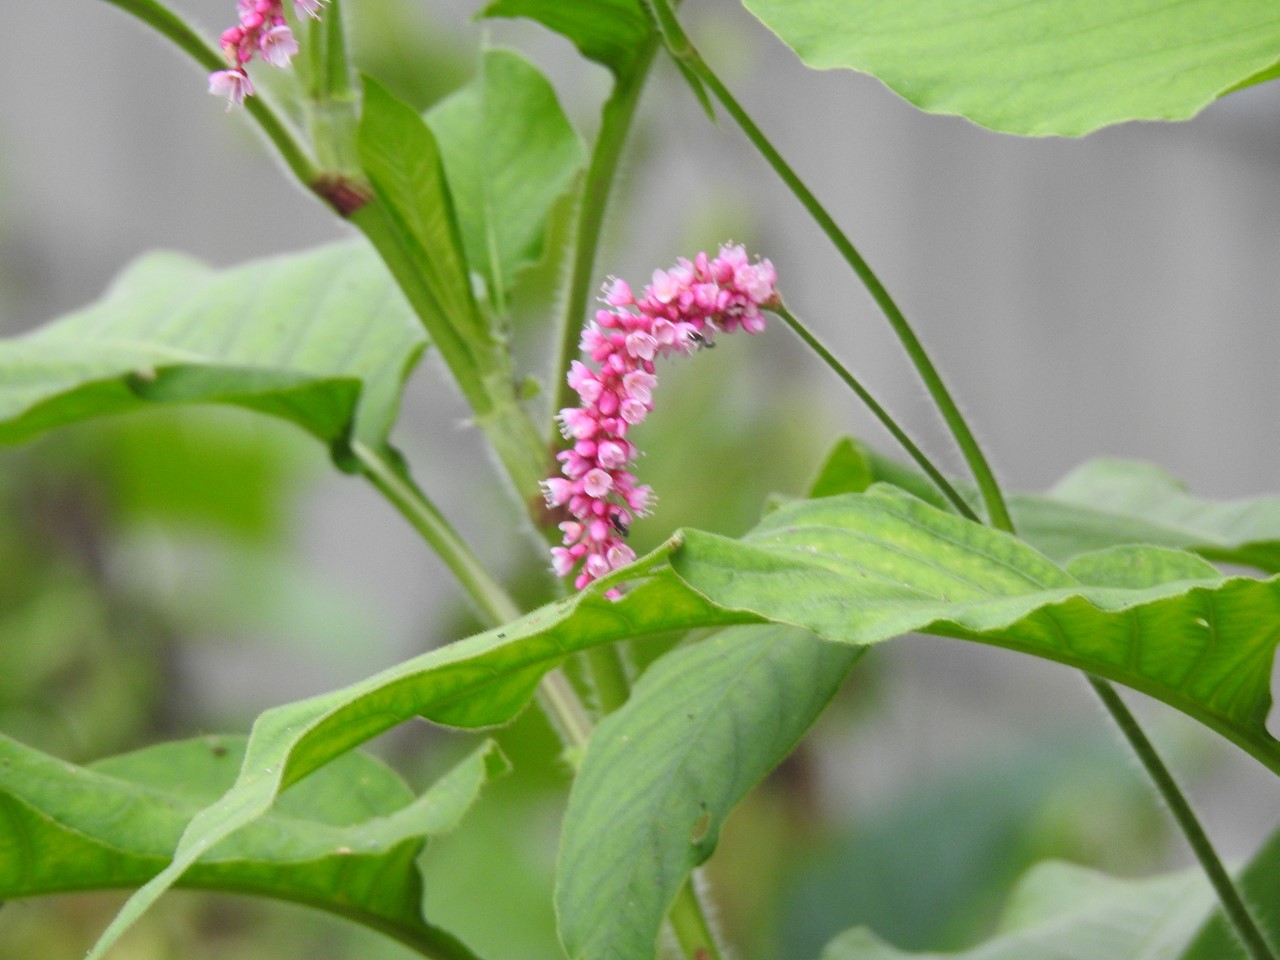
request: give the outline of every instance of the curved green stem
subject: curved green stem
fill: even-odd
[[[516,619],[521,611],[506,592],[490,575],[479,559],[430,499],[408,478],[407,474],[384,455],[374,451],[358,440],[350,445],[363,474],[425,539],[461,584],[488,626],[495,626]]]
[[[824,361],[859,398],[911,457],[962,516],[975,521],[979,520],[972,509],[955,488],[935,466],[926,454],[910,438],[887,411],[847,368],[836,359],[819,339],[813,334],[782,304],[768,308],[786,322],[797,335]]]
[[[916,369],[960,449],[979,488],[991,525],[1012,532],[1013,524],[993,471],[951,394],[905,316],[873,270],[816,198],[702,58],[680,26],[666,0],[644,0],[661,27],[671,55],[686,66],[711,92],[738,124],[746,136],[797,198],[855,272],[884,314]]]
[[[1104,679],[1086,674],[1087,679],[1114,719],[1155,785],[1217,894],[1225,915],[1251,960],[1277,960],[1275,955],[1254,920],[1235,885],[1185,796],[1133,715],[1112,685]]]
[[[576,398],[565,379],[565,372],[578,355],[581,329],[595,282],[595,261],[610,193],[642,90],[654,56],[660,44],[660,38],[654,34],[636,60],[634,69],[628,74],[617,78],[610,96],[602,108],[601,127],[596,138],[579,205],[571,274],[561,324],[558,348],[549,380],[556,383],[552,413],[575,404]]]
[[[222,54],[175,14],[155,0],[104,0],[140,20],[170,40],[206,70],[215,71],[226,69],[227,64]],[[246,98],[244,107],[279,152],[281,157],[299,181],[310,188],[315,181],[319,171],[283,120],[275,112],[259,95]]]
[[[699,900],[693,878],[691,876],[681,887],[668,914],[669,922],[683,952],[692,960],[721,960],[722,956],[714,931]]]

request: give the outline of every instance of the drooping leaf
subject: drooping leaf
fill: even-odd
[[[415,862],[426,837],[452,829],[503,762],[492,743],[485,743],[417,799],[391,770],[367,755],[351,751],[283,796],[272,814],[211,848],[180,881],[185,886],[282,898],[355,919],[400,940],[426,947],[457,942],[422,919],[423,881]],[[58,760],[4,737],[0,742],[0,899],[60,892],[135,886],[163,870],[186,823],[200,808],[216,800],[234,780],[244,754],[245,738],[207,737],[152,747],[82,768]]]
[[[507,722],[527,704],[540,677],[570,653],[593,645],[665,630],[750,621],[750,617],[724,615],[683,586],[669,571],[659,571],[617,603],[600,597],[610,581],[599,581],[596,589],[533,612],[508,625],[425,654],[344,689],[269,710],[258,718],[251,734],[240,776],[221,799],[196,813],[181,836],[170,864],[132,896],[88,956],[98,959],[132,923],[210,849],[267,812],[282,789],[393,726],[417,716],[456,726],[481,727]],[[638,566],[637,577],[665,555],[660,550]]]
[[[183,255],[152,253],[128,268],[100,301],[20,337],[0,341],[0,442],[19,442],[56,426],[156,403],[230,403],[293,421],[327,443],[342,446],[351,435],[373,447],[382,447],[397,413],[403,383],[424,347],[425,337],[383,266],[364,243],[343,243],[303,253],[259,260],[217,271]]]
[[[439,143],[470,269],[485,276],[492,301],[501,303],[520,269],[540,260],[549,218],[556,201],[571,187],[585,158],[581,142],[565,115],[548,80],[526,60],[511,51],[487,50],[475,80],[428,111],[425,119]]]
[[[1014,537],[945,512],[885,485],[869,491],[789,504],[768,515],[758,527],[738,542],[691,529],[670,561],[677,574],[719,607],[803,627],[831,640],[866,644],[917,631],[990,643],[1062,662],[1130,686],[1175,706],[1230,739],[1280,774],[1280,744],[1266,731],[1271,667],[1280,633],[1280,580],[1225,578],[1194,556],[1152,547],[1121,548],[1075,559],[1078,578]]]
[[[665,913],[692,869],[710,857],[727,814],[791,749],[824,708],[862,651],[822,641],[802,631],[769,626],[733,628],[664,656],[641,677],[627,703],[597,726],[574,784],[564,822],[556,895],[562,940],[573,960],[652,956]]]
[[[526,18],[535,20],[569,39],[585,57],[602,64],[619,76],[629,75],[654,33],[638,0],[576,0],[572,4],[559,0],[495,0],[481,12],[483,17]]]
[[[1146,960],[1175,960],[1178,950],[1212,904],[1212,891],[1202,876],[1193,870],[1149,880],[1117,879],[1077,865],[1049,861],[1031,869],[1011,896],[1003,922],[993,938],[969,950],[945,953],[903,951],[891,946],[863,927],[841,933],[823,952],[821,960],[1025,960],[1051,957],[1055,960],[1096,960],[1100,958],[1142,958]],[[1230,960],[1232,953],[1216,959]]]
[[[869,0],[744,0],[748,8],[814,69],[849,68],[873,75],[913,104],[929,112],[960,115],[994,130],[1025,135],[1078,136],[1110,124],[1133,120],[1183,120],[1195,115],[1214,99],[1280,62],[1280,23],[1270,0],[1029,0],[1017,4],[996,0],[923,0],[895,5]]]

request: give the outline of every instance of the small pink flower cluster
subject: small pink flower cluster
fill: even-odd
[[[751,263],[742,245],[724,245],[713,259],[700,252],[692,262],[682,258],[670,271],[657,270],[637,299],[624,281],[611,278],[602,298],[608,309],[601,309],[582,334],[581,349],[600,367],[596,370],[574,360],[566,380],[582,399],[579,407],[562,409],[558,417],[564,436],[575,443],[557,456],[563,475],[542,482],[548,506],[565,507],[574,519],[562,523],[563,545],[552,548],[552,568],[558,576],[567,577],[582,563],[573,583],[576,590],[635,560],[635,553],[624,541],[634,517],[645,515],[654,502],[652,490],[627,469],[638,450],[626,435],[653,410],[652,392],[657,383],[654,359],[674,353],[687,353],[712,344],[713,331],[732,332],[739,328],[755,335],[766,325],[760,308],[777,304],[776,271],[768,259]]]
[[[272,66],[287,67],[291,58],[298,53],[298,44],[286,21],[282,0],[237,0],[239,24],[223,32],[219,42],[231,69],[214,72],[209,79],[209,93],[227,97],[229,107],[242,104],[245,97],[255,93],[245,66],[257,53]],[[323,0],[293,0],[299,16],[307,15],[318,19]]]

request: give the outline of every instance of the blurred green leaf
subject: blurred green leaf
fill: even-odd
[[[665,914],[690,872],[714,852],[724,819],[745,794],[785,757],[825,707],[863,650],[824,642],[801,630],[773,627],[743,627],[723,631],[702,642],[669,653],[651,666],[637,683],[628,702],[597,726],[571,793],[559,858],[556,900],[562,938],[570,955],[585,960],[652,956]]]
[[[502,770],[502,757],[486,742],[416,799],[395,774],[374,759],[352,751],[281,798],[274,813],[212,848],[182,880],[183,885],[277,897],[349,917],[407,943],[425,947],[456,944],[451,937],[421,920],[422,880],[415,863],[425,837],[451,829],[475,799],[488,777]],[[79,769],[5,738],[0,739],[0,898],[135,885],[159,873],[191,814],[217,798],[234,779],[246,745],[242,738],[208,738],[164,744]]]
[[[535,20],[569,39],[584,56],[609,68],[616,76],[630,75],[653,32],[639,0],[576,0],[572,4],[559,0],[495,0],[484,9],[481,16],[511,18],[526,17]]]
[[[503,304],[519,270],[541,259],[550,214],[557,200],[571,188],[584,161],[583,145],[560,107],[553,88],[541,73],[518,54],[502,50],[486,50],[477,79],[428,111],[425,120],[436,136],[457,213],[467,260],[472,270],[485,276],[493,303]]]
[[[874,75],[908,101],[928,112],[959,115],[994,130],[1031,136],[1080,136],[1107,125],[1132,120],[1181,120],[1193,116],[1219,96],[1280,61],[1280,23],[1270,0],[1079,0],[1034,0],[1013,4],[998,0],[973,0],[959,6],[951,0],[919,0],[899,5],[867,0],[744,0],[747,7],[814,69],[849,68]]]
[[[1089,579],[1082,581],[1014,537],[937,509],[888,486],[875,486],[870,491],[790,504],[771,513],[739,542],[689,529],[671,559],[672,568],[694,588],[721,608],[803,627],[829,639],[864,644],[918,631],[988,643],[1062,662],[1120,682],[1169,703],[1230,739],[1280,774],[1280,744],[1265,728],[1280,609],[1280,580],[1226,579],[1192,556],[1150,547],[1114,550],[1077,559]]]
[[[1191,551],[1211,560],[1252,566],[1269,573],[1280,572],[1280,497],[1264,497],[1232,501],[1213,501],[1193,496],[1180,481],[1152,464],[1104,458],[1081,465],[1044,495],[1015,494],[1008,498],[1019,536],[1052,559],[1062,562],[1078,554],[1124,544],[1143,544]],[[946,504],[922,473],[867,449],[856,441],[845,437],[832,448],[819,472],[818,486],[829,494],[864,491],[874,482],[889,482],[938,507]],[[976,493],[958,482],[961,491],[973,501]]]
[[[825,948],[821,960],[1025,960],[1052,957],[1056,960],[1096,960],[1100,958],[1142,958],[1146,960],[1171,960],[1212,902],[1212,891],[1198,870],[1147,880],[1119,879],[1068,863],[1046,862],[1033,868],[1013,892],[1003,920],[993,938],[970,950],[947,954],[905,952],[891,946],[863,927],[845,932]]]
[[[402,384],[424,347],[422,332],[382,266],[364,244],[345,243],[297,254],[259,260],[226,270],[216,270],[172,252],[150,254],[129,268],[99,302],[21,337],[0,341],[0,442],[19,442],[56,426],[158,403],[230,403],[289,420],[338,448],[352,436],[381,447],[397,413]]]

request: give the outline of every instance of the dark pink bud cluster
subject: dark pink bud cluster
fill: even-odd
[[[564,545],[552,548],[552,566],[557,576],[566,577],[578,569],[574,582],[576,590],[635,560],[635,553],[624,541],[634,517],[645,515],[654,504],[653,492],[628,469],[638,452],[627,434],[652,411],[656,358],[711,345],[715,331],[759,333],[766,324],[760,309],[777,303],[776,271],[768,259],[752,263],[741,245],[725,245],[714,258],[700,252],[691,262],[682,258],[670,271],[657,270],[637,299],[624,281],[611,278],[602,298],[605,305],[583,331],[581,349],[597,367],[574,361],[566,379],[581,399],[579,407],[560,410],[559,423],[573,446],[557,455],[563,476],[544,480],[543,489],[549,507],[565,507],[573,519],[561,524]]]
[[[209,75],[209,93],[227,97],[229,107],[242,104],[245,97],[254,93],[246,67],[256,54],[272,66],[287,67],[291,59],[298,51],[298,44],[286,21],[282,0],[237,0],[239,23],[221,34],[220,44],[230,68]],[[293,0],[298,16],[308,15],[318,19],[323,0]]]

